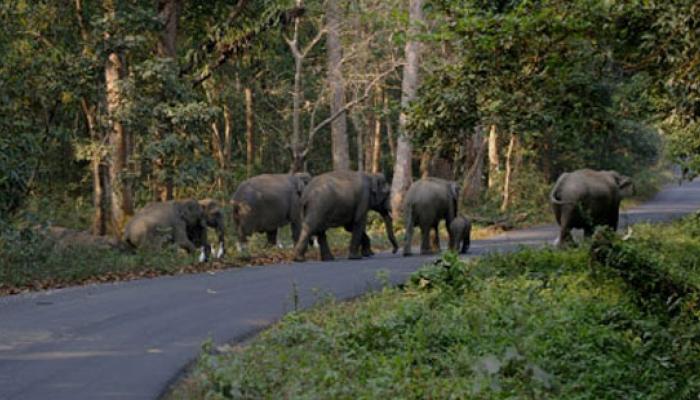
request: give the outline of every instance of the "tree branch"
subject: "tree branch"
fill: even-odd
[[[372,90],[376,84],[395,71],[399,66],[404,65],[401,63],[397,63],[393,65],[386,71],[376,76],[365,88],[363,95],[347,103],[340,109],[314,127],[310,129],[308,136],[308,144],[303,154],[308,154],[309,149],[315,135],[322,129],[331,123],[341,115],[366,99],[371,95]]]

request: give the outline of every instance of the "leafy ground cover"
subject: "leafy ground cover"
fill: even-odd
[[[404,288],[387,288],[347,304],[328,301],[312,310],[292,313],[247,345],[213,349],[211,343],[205,344],[203,354],[188,377],[168,396],[172,399],[279,398],[437,398],[696,399],[700,390],[700,215],[695,215],[665,226],[639,225],[625,241],[610,232],[600,231],[592,241],[565,251],[550,249],[525,249],[510,255],[494,255],[465,263],[451,254],[415,273]]]

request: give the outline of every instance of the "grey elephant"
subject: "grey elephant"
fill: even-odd
[[[305,186],[311,180],[311,176],[305,172],[295,174],[262,174],[241,182],[231,199],[233,221],[236,227],[238,236],[238,250],[243,251],[247,246],[248,237],[255,232],[266,232],[268,243],[273,246],[277,244],[277,233],[279,228],[291,223],[292,236],[295,244],[299,236],[301,220],[300,198]]]
[[[191,253],[195,251],[197,247],[201,247],[202,253],[199,260],[208,260],[211,250],[206,237],[206,220],[202,207],[196,200],[188,199],[179,201],[153,202],[148,204],[138,211],[130,220],[126,226],[123,237],[124,242],[135,248],[150,246],[160,246],[165,243],[173,243]],[[188,236],[196,232],[198,237]]]
[[[561,246],[572,240],[571,229],[580,228],[584,230],[584,236],[589,237],[593,234],[595,226],[602,225],[617,229],[619,218],[619,206],[622,198],[632,194],[634,187],[631,179],[614,171],[599,171],[588,169],[582,169],[568,173],[564,173],[559,177],[550,194],[550,200],[557,222],[560,227],[560,233],[555,243]]]
[[[470,246],[471,226],[470,220],[463,216],[456,216],[449,225],[450,239],[449,248],[453,251],[458,251],[462,254],[466,254]],[[461,244],[461,250],[459,248]]]
[[[433,245],[439,251],[440,247],[438,227],[441,220],[445,220],[451,242],[453,237],[449,231],[449,227],[457,212],[458,207],[459,185],[455,182],[433,177],[427,177],[414,182],[406,193],[404,205],[406,236],[404,247],[404,256],[412,255],[411,247],[413,230],[416,225],[420,227],[422,236],[421,247],[421,254],[433,254],[430,245],[430,230],[434,229],[435,233]]]
[[[368,210],[374,210],[381,215],[385,225],[386,233],[396,252],[398,247],[393,231],[389,200],[390,188],[383,174],[369,174],[353,171],[333,171],[315,177],[304,191],[301,202],[303,219],[301,233],[295,247],[295,261],[304,261],[309,240],[313,235],[317,238],[322,261],[334,259],[327,242],[326,230],[333,227],[344,227],[352,236],[349,247],[349,259],[358,259],[372,254],[369,238],[365,231]]]
[[[195,246],[200,247],[204,245],[201,241],[202,237],[206,237],[206,227],[214,229],[217,234],[219,248],[215,251],[213,251],[215,258],[222,258],[225,252],[225,235],[224,214],[216,200],[206,198],[208,199],[199,200],[198,203],[202,208],[205,224],[204,228],[200,225],[189,227],[187,234],[188,236]]]

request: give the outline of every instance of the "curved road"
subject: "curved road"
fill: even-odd
[[[399,283],[430,258],[380,254],[371,259],[359,261],[312,262],[234,269],[209,274],[185,275],[111,284],[94,285],[0,298],[0,399],[153,399],[159,396],[184,365],[196,357],[204,340],[211,338],[217,343],[241,340],[270,325],[294,307],[307,307],[327,294],[343,299],[355,297],[370,289],[379,287],[387,277],[377,278],[381,269],[392,283]],[[624,213],[622,220],[623,225],[644,220],[659,221],[678,217],[700,208],[700,180],[680,186],[669,186],[648,203]],[[554,225],[514,231],[487,240],[473,241],[471,253],[477,255],[492,251],[508,251],[520,245],[541,245],[557,236]]]

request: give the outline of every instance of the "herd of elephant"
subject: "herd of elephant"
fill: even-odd
[[[366,228],[368,211],[373,210],[383,218],[387,237],[396,253],[399,247],[394,234],[390,202],[390,186],[383,175],[352,171],[333,171],[313,177],[306,173],[286,174],[262,174],[246,180],[240,184],[230,200],[232,220],[237,231],[239,251],[246,251],[249,236],[257,232],[266,233],[268,245],[277,245],[277,232],[282,227],[290,223],[294,244],[294,260],[304,261],[307,248],[313,237],[317,240],[322,261],[334,259],[325,233],[329,228],[342,227],[350,233],[349,259],[359,259],[373,254]],[[218,235],[219,246],[213,255],[217,258],[224,256],[224,213],[216,201],[208,199],[198,201],[189,199],[185,200],[150,203],[136,213],[126,226],[123,241],[133,247],[158,246],[168,241],[190,252],[201,249],[200,262],[212,257],[212,249],[207,240],[207,228],[214,228]],[[583,169],[561,175],[551,191],[550,200],[560,231],[557,241],[561,245],[572,240],[570,230],[580,227],[586,236],[591,236],[596,225],[606,225],[617,230],[620,200],[634,189],[630,179],[613,171],[599,171]],[[428,176],[414,182],[405,194],[403,206],[406,231],[403,254],[407,256],[412,254],[411,246],[414,227],[421,228],[421,254],[429,254],[440,249],[438,226],[444,220],[449,233],[449,249],[466,253],[470,245],[471,223],[469,219],[458,214],[460,188],[456,182]]]

